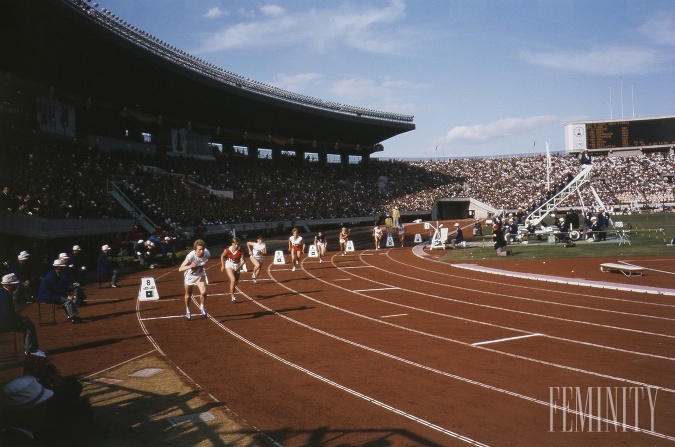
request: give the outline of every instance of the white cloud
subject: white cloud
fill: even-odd
[[[351,77],[335,82],[328,90],[335,96],[337,102],[349,102],[353,100],[358,100],[362,107],[369,107],[365,104],[371,104],[371,108],[382,110],[395,110],[401,113],[414,114],[421,106],[414,101],[418,98],[410,93],[421,88],[429,88],[424,84],[413,84],[408,82],[393,80],[387,77],[381,80],[375,80]],[[282,89],[317,97],[321,97],[326,100],[330,99],[323,95],[316,96],[317,86],[321,91],[325,91],[325,85],[328,79],[326,75],[316,72],[294,74],[282,73],[277,74],[271,84]]]
[[[314,9],[304,12],[291,13],[276,5],[268,5],[261,8],[262,18],[252,15],[250,10],[242,14],[246,21],[231,26],[213,35],[204,41],[201,52],[211,52],[247,48],[291,47],[304,46],[318,52],[324,52],[338,46],[345,46],[371,53],[394,54],[412,43],[406,29],[399,25],[405,15],[405,6],[402,0],[390,0],[385,7],[364,9],[346,4],[335,9]]]
[[[656,43],[666,45],[675,46],[675,13],[660,16],[643,24],[639,29],[641,33],[649,38]]]
[[[589,50],[581,50],[554,52],[525,52],[521,55],[525,61],[533,64],[556,69],[595,75],[612,75],[649,73],[659,70],[664,61],[664,55],[656,49],[643,46],[614,46],[602,48],[596,48]]]
[[[438,143],[450,144],[457,143],[483,143],[487,141],[509,136],[521,134],[529,131],[547,127],[561,121],[558,117],[547,115],[524,118],[507,118],[498,120],[485,124],[480,124],[469,126],[458,126],[453,128],[443,137],[438,140]]]
[[[260,11],[266,16],[280,16],[284,14],[285,10],[281,7],[277,5],[265,5],[260,8]]]
[[[218,7],[213,7],[208,10],[203,16],[204,18],[208,19],[212,19],[227,15],[227,12],[222,10]]]

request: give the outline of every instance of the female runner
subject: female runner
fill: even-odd
[[[221,256],[221,272],[226,271],[230,282],[229,289],[232,302],[236,302],[235,294],[235,290],[238,284],[241,269],[244,264],[243,252],[239,246],[239,239],[236,237],[232,237],[231,246],[227,247],[223,252]]]
[[[189,302],[192,295],[195,284],[200,292],[200,310],[203,317],[208,317],[205,310],[206,288],[208,280],[204,266],[208,261],[210,257],[210,253],[206,248],[205,241],[198,239],[193,242],[193,250],[186,257],[184,261],[179,268],[179,272],[184,272],[185,305],[186,309],[185,319],[190,321],[191,317]]]
[[[347,242],[349,238],[350,232],[346,227],[342,227],[342,228],[339,234],[339,238],[340,250],[342,254],[342,256],[345,256],[347,251]]]
[[[254,267],[252,278],[253,282],[257,284],[257,279],[259,276],[263,261],[263,255],[267,253],[266,249],[266,245],[263,241],[263,237],[259,234],[255,242],[247,242],[247,246],[249,255]]]
[[[314,239],[314,245],[317,247],[317,251],[319,255],[319,261],[321,264],[327,248],[327,241],[325,236],[322,230],[319,230],[317,234]]]
[[[291,255],[292,271],[296,271],[296,265],[300,263],[301,253],[303,253],[305,246],[302,236],[299,236],[297,228],[292,228],[292,235],[289,239],[289,251]]]

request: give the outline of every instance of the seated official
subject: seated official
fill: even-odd
[[[113,269],[112,264],[109,257],[110,246],[106,244],[102,246],[100,255],[97,260],[97,272],[101,278],[111,278],[111,287],[114,288],[118,287],[118,273],[116,269]]]
[[[0,332],[19,332],[24,334],[24,353],[27,355],[39,351],[39,344],[35,326],[33,322],[28,318],[17,313],[15,310],[12,296],[15,288],[20,282],[14,273],[10,273],[2,277],[2,284],[0,288]]]
[[[78,309],[74,292],[74,284],[72,280],[65,271],[66,265],[62,260],[58,259],[53,262],[52,269],[46,274],[41,283],[38,298],[39,302],[60,305],[64,308],[69,320],[74,324],[82,321],[78,315]]]

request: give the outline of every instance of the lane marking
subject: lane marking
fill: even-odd
[[[380,317],[383,318],[391,318],[403,316],[408,316],[408,314],[404,313],[403,314],[399,314],[387,315]]]
[[[487,445],[478,441],[445,428],[385,403],[334,381],[288,360],[266,349],[225,326],[220,322],[209,315],[209,317],[215,324],[234,337],[266,355],[282,363],[322,382],[384,409],[434,430],[466,443],[477,446],[488,447]],[[265,309],[278,316],[284,317],[285,316],[255,301],[247,295],[243,293],[247,298]],[[289,318],[293,322],[299,323],[294,320]]]
[[[279,317],[318,333],[347,344],[391,359],[465,383],[514,397],[549,408],[566,411],[608,424],[665,439],[675,442],[675,437],[663,433],[657,432],[603,417],[585,413],[579,410],[571,409],[567,406],[551,405],[551,402],[539,399],[462,376],[444,371],[367,346],[344,338],[298,321],[288,316],[278,312],[253,299],[243,292],[241,293],[260,307]],[[285,364],[331,385],[407,418],[466,442],[476,445],[485,445],[479,442],[453,432],[413,415],[404,412],[335,382],[281,357],[254,343],[210,317],[219,326],[229,333],[258,350]],[[307,296],[303,293],[298,292],[301,296]]]
[[[401,288],[392,286],[392,287],[377,288],[369,289],[357,289],[353,291],[359,293],[362,292],[383,291],[390,290],[401,290],[399,289]]]
[[[580,292],[576,291],[556,290],[555,293],[561,295],[568,295],[578,297],[588,297],[597,300],[620,302],[625,302],[631,304],[639,304],[652,306],[673,308],[675,305],[649,301],[632,300]],[[402,262],[390,256],[388,251],[388,256],[391,261],[404,265],[408,268],[412,268],[441,275],[447,278],[456,279],[460,281],[466,281],[465,276],[451,274],[446,271],[441,272],[415,266],[406,262]],[[560,306],[575,307],[593,310],[599,310],[606,311],[605,309],[567,304],[562,302],[549,301],[513,296],[512,298],[539,302],[547,304],[552,304]],[[509,287],[528,290],[550,292],[551,288],[529,286],[521,284],[508,284]],[[471,281],[481,283],[489,284],[504,285],[502,281],[494,281],[481,278],[472,278]],[[425,258],[425,261],[444,267],[448,265],[440,261]],[[456,263],[450,265],[456,268]]]
[[[181,318],[185,318],[185,315],[173,315],[173,316],[153,317],[140,318],[140,321],[146,321],[159,320],[166,319]],[[203,318],[200,313],[199,314],[195,314],[195,317],[200,316],[198,317]]]
[[[472,346],[476,346],[488,344],[514,340],[532,337],[538,336],[542,336],[544,334],[536,333],[532,333],[534,334],[530,334],[505,338],[480,342],[474,343],[470,345]]]
[[[638,386],[649,386],[666,392],[675,393],[674,389],[630,379],[592,371],[558,363],[551,362],[508,352],[484,346],[474,346],[474,348],[496,354],[564,370],[612,380],[634,384]],[[293,289],[273,279],[278,285],[311,301],[354,316],[409,332],[465,346],[472,346],[468,343],[455,339],[425,332],[361,314],[325,302]],[[621,352],[628,354],[651,357],[668,360],[675,361],[675,358],[627,350],[594,343],[568,339],[561,337],[541,334],[546,338],[561,341],[585,345],[595,348]],[[478,324],[532,334],[532,333],[486,322],[481,322],[460,317],[444,314],[384,300],[368,296],[364,294],[358,294],[366,298],[414,310],[454,319],[471,322]],[[323,280],[309,273],[312,277],[326,284],[331,285],[328,281]],[[349,289],[335,285],[333,286],[350,293]],[[305,325],[288,317],[284,316],[297,324]],[[313,327],[312,330],[320,331]]]

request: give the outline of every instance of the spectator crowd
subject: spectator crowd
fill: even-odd
[[[121,151],[103,152],[83,144],[29,136],[19,142],[3,143],[4,161],[11,168],[3,175],[0,207],[8,211],[55,218],[130,218],[128,214],[107,191],[106,180],[114,180],[131,200],[154,222],[170,231],[186,226],[302,219],[340,218],[385,215],[396,206],[403,212],[431,209],[437,198],[470,197],[499,209],[525,208],[547,196],[547,191],[562,187],[581,170],[577,155],[551,155],[551,170],[547,175],[545,155],[416,161],[371,159],[367,166],[300,162],[294,157],[282,156],[280,160],[254,159],[246,156],[226,157],[216,161],[166,156],[153,156]],[[675,154],[654,153],[628,156],[597,156],[593,158],[592,185],[606,206],[627,206],[633,203],[661,204],[674,202],[672,176]],[[214,194],[208,189],[232,192],[233,198]],[[588,190],[582,198],[585,203],[595,203]],[[573,195],[568,206],[577,206],[579,198]]]

